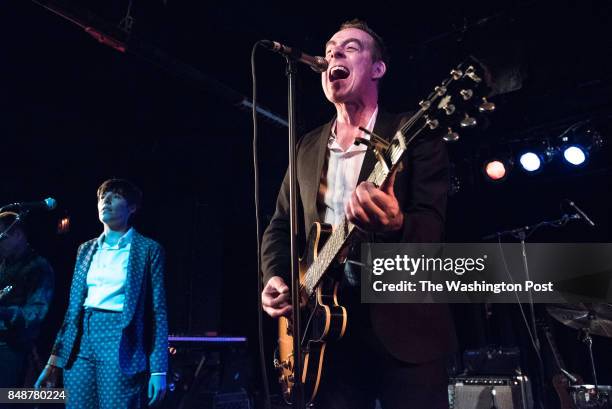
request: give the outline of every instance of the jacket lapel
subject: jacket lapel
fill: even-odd
[[[126,281],[124,305],[122,315],[123,327],[125,328],[130,322],[133,316],[141,289],[145,267],[146,255],[144,249],[144,242],[143,238],[138,232],[134,230],[128,261],[128,265]]]
[[[70,306],[69,308],[73,316],[78,315],[85,300],[87,295],[87,276],[92,260],[94,254],[98,246],[97,240],[93,240],[84,247],[78,261],[74,279],[75,280],[75,284],[71,294]]]
[[[320,222],[321,215],[319,215],[317,208],[317,202],[322,173],[327,153],[327,149],[329,138],[331,134],[331,127],[335,119],[333,119],[323,126],[319,135],[318,142],[314,150],[316,157],[314,158],[315,168],[316,171],[308,174],[311,190],[308,196],[310,197],[313,208],[311,209],[312,213],[316,215],[316,220]]]
[[[396,130],[393,127],[393,116],[383,111],[379,110],[373,132],[387,140],[391,140],[394,135]],[[373,170],[376,163],[376,159],[374,154],[370,148],[366,152],[358,180],[358,184],[367,179]]]

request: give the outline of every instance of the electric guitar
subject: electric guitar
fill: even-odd
[[[302,309],[302,367],[301,377],[306,405],[312,403],[317,395],[322,378],[325,351],[327,342],[338,340],[344,336],[348,322],[347,309],[340,304],[338,291],[339,283],[333,272],[338,270],[340,254],[355,240],[354,225],[345,219],[333,229],[329,224],[316,223],[312,226],[303,255],[299,262],[300,278],[300,305]],[[450,77],[445,80],[424,100],[419,103],[419,109],[389,140],[361,128],[370,135],[370,141],[358,137],[355,143],[363,143],[372,149],[377,161],[367,180],[379,188],[400,166],[403,156],[412,141],[429,133],[436,137],[442,136],[445,141],[453,142],[460,138],[452,127],[469,128],[476,126],[480,115],[494,111],[495,105],[487,100],[489,89],[479,68],[475,62],[461,64],[450,72]],[[290,318],[280,317],[278,347],[275,354],[274,365],[280,375],[279,381],[286,401],[291,403],[295,380],[293,342],[293,327]]]

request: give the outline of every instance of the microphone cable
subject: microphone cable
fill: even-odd
[[[268,376],[267,375],[265,353],[264,349],[263,310],[261,295],[263,288],[263,281],[261,267],[261,236],[260,213],[260,200],[258,142],[257,111],[257,97],[255,59],[256,50],[258,46],[262,46],[262,41],[257,41],[252,48],[251,57],[252,91],[252,111],[253,133],[253,140],[252,144],[253,156],[254,184],[254,197],[256,224],[257,246],[257,291],[259,354],[262,380],[262,384],[264,391],[264,405],[265,409],[271,409],[271,403]]]

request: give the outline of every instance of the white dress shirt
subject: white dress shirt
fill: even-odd
[[[345,207],[357,185],[357,183],[367,148],[364,144],[356,145],[352,144],[345,152],[337,141],[335,132],[336,126],[336,122],[334,122],[328,143],[329,155],[326,177],[327,189],[324,196],[325,213],[324,222],[330,224],[335,227],[342,221],[345,216]],[[377,106],[366,127],[367,130],[372,131],[375,123],[378,111]],[[370,139],[369,134],[362,132],[361,137],[368,140]]]
[[[100,309],[119,312],[123,310],[125,295],[125,285],[127,276],[129,257],[133,234],[133,228],[130,228],[118,241],[115,245],[111,246],[105,242],[105,237],[104,232],[97,240],[98,246],[92,258],[91,264],[88,271],[86,281],[88,289],[87,296],[84,303],[84,307]]]

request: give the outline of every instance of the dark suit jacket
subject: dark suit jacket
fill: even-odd
[[[151,373],[167,371],[167,356],[168,338],[167,315],[164,285],[164,253],[162,247],[156,242],[134,231],[129,257],[126,282],[124,307],[122,313],[123,329],[119,352],[120,367],[125,374],[133,374],[147,370]],[[69,303],[63,324],[58,334],[51,354],[56,356],[55,365],[63,368],[69,365],[75,351],[75,342],[79,333],[84,309],[83,304],[87,295],[86,277],[94,254],[98,246],[96,238],[82,244],[78,250],[74,274],[71,286]]]
[[[401,208],[404,213],[404,226],[400,232],[392,234],[372,234],[369,240],[379,242],[442,242],[448,187],[448,160],[446,150],[441,138],[430,137],[410,146],[403,160],[404,170],[397,174],[394,189]],[[373,330],[383,344],[392,355],[405,362],[420,363],[441,358],[454,350],[456,345],[454,330],[447,304],[370,304],[370,310]],[[303,221],[299,242],[304,243],[304,238],[313,223],[321,220],[317,204],[318,193],[332,121],[305,135],[298,144],[297,161],[297,177],[299,188],[299,220]],[[288,283],[290,267],[289,235],[289,195],[288,176],[286,174],[278,196],[274,215],[263,236],[262,249],[262,266],[265,284],[272,276],[282,276]],[[374,129],[375,133],[389,140],[409,117],[405,115],[394,115],[379,111]],[[359,182],[368,178],[376,161],[373,153],[368,149],[359,177]]]

